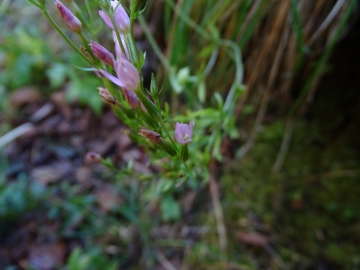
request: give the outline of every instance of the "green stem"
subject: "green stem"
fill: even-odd
[[[117,39],[121,49],[124,55],[126,55],[126,52],[122,43],[122,42],[119,31],[118,30],[118,29],[114,20],[113,14],[110,15],[112,16],[109,16],[112,22],[113,28],[116,30],[114,30],[116,34]]]
[[[294,117],[303,101],[306,97],[314,82],[319,75],[322,71],[323,67],[327,60],[330,56],[332,51],[342,32],[355,7],[357,0],[352,0],[349,5],[338,26],[333,36],[321,57],[318,61],[313,71],[306,82],[294,104],[292,106],[289,113],[290,118]]]
[[[170,72],[171,66],[165,55],[162,52],[151,32],[143,17],[144,16],[139,16],[138,19],[141,26],[150,44],[156,55],[159,59],[168,72],[169,70]]]
[[[223,109],[224,112],[228,113],[228,115],[232,115],[232,110],[231,110],[233,103],[234,105],[236,101],[234,98],[237,87],[242,83],[243,77],[243,72],[244,74],[243,68],[241,54],[240,50],[238,46],[235,42],[228,40],[219,40],[219,45],[228,47],[232,49],[234,53],[233,59],[235,63],[236,67],[236,71],[235,78],[225,101]]]
[[[81,55],[82,58],[92,66],[96,68],[97,68],[88,58],[81,53],[81,52],[72,42],[63,32],[59,27],[54,21],[51,17],[47,10],[43,8],[41,9],[44,14],[51,24],[63,38],[79,55]]]
[[[81,39],[83,44],[90,55],[91,55],[94,60],[95,61],[100,62],[95,56],[92,51],[89,45],[89,39],[81,32],[79,35]]]
[[[39,8],[39,9],[43,9],[44,7],[40,4],[33,0],[28,0],[28,1]],[[3,4],[7,3],[5,2],[0,5],[0,10],[2,10],[2,8],[1,8]]]
[[[95,37],[95,36],[92,31],[92,27],[88,25],[87,21],[84,17],[82,13],[82,9],[80,9],[78,5],[73,1],[72,0],[72,5],[75,10],[75,15],[79,18],[82,23],[84,28],[93,36],[91,37]]]
[[[171,143],[175,148],[176,150],[177,148],[177,146],[173,138],[170,134],[168,130],[165,125],[165,124],[162,119],[158,122],[160,122],[160,124],[166,135],[169,139]]]
[[[90,7],[88,0],[85,0],[85,3],[89,17],[90,21],[90,27],[92,30],[93,26],[93,19]]]
[[[130,36],[129,40],[128,40],[130,44],[129,45],[130,48],[128,48],[131,52],[131,54],[133,58],[132,60],[134,65],[139,69],[142,67],[139,67],[139,53],[137,48],[136,43],[133,32],[134,19],[131,15],[130,22],[130,29],[129,36]]]
[[[206,39],[211,39],[205,30],[201,27],[194,21],[191,19],[185,14],[182,11],[172,0],[166,0],[166,1],[180,18],[187,24],[192,28],[201,36]]]

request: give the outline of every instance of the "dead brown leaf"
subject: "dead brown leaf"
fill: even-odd
[[[69,174],[72,170],[72,166],[70,163],[66,162],[59,162],[50,165],[42,166],[36,168],[31,171],[31,176],[39,183],[43,185],[47,185],[58,181],[67,174]]]
[[[246,232],[248,233],[242,232],[237,232],[236,235],[237,238],[245,244],[251,246],[257,247],[261,247],[270,243],[271,241],[270,237],[264,235],[259,233],[253,232]]]
[[[123,202],[122,198],[118,195],[109,187],[102,189],[96,191],[95,194],[98,203],[100,207],[104,212],[108,212],[114,207],[118,205],[121,205]]]
[[[41,95],[38,90],[38,89],[34,87],[29,86],[27,87],[20,88],[10,94],[10,101],[11,105],[16,107],[41,100]]]
[[[65,117],[66,119],[70,119],[71,117],[71,110],[69,106],[66,102],[65,97],[65,93],[60,91],[53,93],[50,97],[50,99],[60,111]]]
[[[58,241],[51,244],[37,244],[30,247],[28,259],[28,264],[32,267],[36,269],[47,270],[54,269],[59,266],[63,264],[65,258],[66,250],[66,245],[62,242]]]

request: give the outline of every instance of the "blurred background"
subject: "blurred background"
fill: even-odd
[[[126,127],[99,98],[97,89],[102,83],[92,72],[85,72],[74,67],[85,65],[50,25],[40,10],[23,0],[2,0],[0,6],[0,269],[166,269],[360,269],[360,155],[360,34],[359,5],[357,0],[223,0],[154,0],[149,2],[142,22],[136,24],[134,30],[138,46],[147,53],[143,74],[147,84],[153,71],[163,90],[161,98],[170,104],[172,115],[181,114],[189,107],[201,109],[217,105],[216,95],[226,96],[236,73],[234,58],[228,56],[226,49],[216,49],[210,39],[218,36],[241,49],[244,72],[244,85],[234,112],[238,138],[224,137],[220,142],[222,151],[213,155],[220,158],[210,164],[210,178],[197,183],[190,182],[180,189],[170,187],[160,179],[140,180],[131,175],[131,170],[150,176],[160,169],[149,164],[146,152],[131,141],[125,131]],[[91,163],[85,158],[88,151],[93,151],[111,160],[114,167]],[[181,83],[181,91],[173,88],[171,73],[159,58],[155,46],[160,49]],[[111,33],[103,28],[99,32],[103,45],[111,48]],[[47,2],[48,9],[54,20],[64,26],[51,1]],[[97,28],[101,26],[95,3],[90,3]],[[85,8],[83,1],[77,1],[79,8]],[[77,36],[68,34],[76,42]],[[71,1],[63,2],[71,7]],[[208,70],[209,60],[213,68]],[[201,76],[205,68],[206,78]]]

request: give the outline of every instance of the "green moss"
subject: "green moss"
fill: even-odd
[[[233,225],[230,229],[230,234],[236,235],[236,231],[257,231],[273,237],[275,252],[289,268],[314,267],[320,261],[326,264],[346,266],[346,269],[358,261],[359,248],[355,245],[354,237],[360,230],[360,210],[359,205],[360,187],[357,183],[359,179],[357,152],[348,145],[347,134],[333,142],[328,139],[329,134],[323,134],[315,124],[303,122],[296,124],[292,140],[281,174],[276,175],[271,172],[281,141],[284,124],[280,121],[266,127],[264,132],[260,134],[257,143],[248,155],[239,163],[230,164],[232,171],[222,178],[224,189],[223,202],[227,209],[226,222]],[[236,238],[230,238],[233,242],[231,246],[234,252],[253,252],[253,248],[245,247],[237,248],[243,244]],[[273,260],[268,253],[256,251],[253,255],[256,260],[266,264]]]

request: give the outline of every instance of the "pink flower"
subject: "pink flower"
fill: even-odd
[[[130,19],[127,13],[121,4],[119,4],[112,2],[111,4],[113,9],[115,9],[114,14],[114,18],[115,24],[121,34],[125,34],[129,32],[130,26]],[[99,14],[107,25],[113,30],[114,30],[114,28],[110,17],[104,11],[100,10]]]
[[[114,56],[105,48],[99,44],[93,41],[91,41],[91,43],[89,45],[91,48],[95,56],[99,59],[106,64],[111,65],[113,65]]]
[[[113,38],[115,45],[115,50],[117,59],[120,59],[122,57],[127,57],[125,58],[130,59],[129,53],[126,45],[124,36],[120,34],[120,37],[122,45],[125,51],[125,56],[124,53],[122,51],[121,47],[117,38],[116,33],[117,32],[113,31]]]
[[[194,123],[192,120],[189,125],[185,124],[176,123],[175,134],[175,138],[180,144],[184,145],[189,144],[192,140],[192,135]]]
[[[82,31],[82,25],[79,19],[68,9],[58,0],[56,0],[55,3],[56,6],[59,11],[62,18],[69,30],[77,33],[81,33]]]
[[[136,68],[126,59],[124,57],[120,57],[119,62],[117,61],[113,61],[114,68],[117,75],[117,77],[116,77],[109,73],[104,70],[100,70],[101,73],[107,78],[115,84],[121,87],[121,88],[125,88],[132,91],[136,91],[138,89],[140,81],[140,77],[138,72]]]

